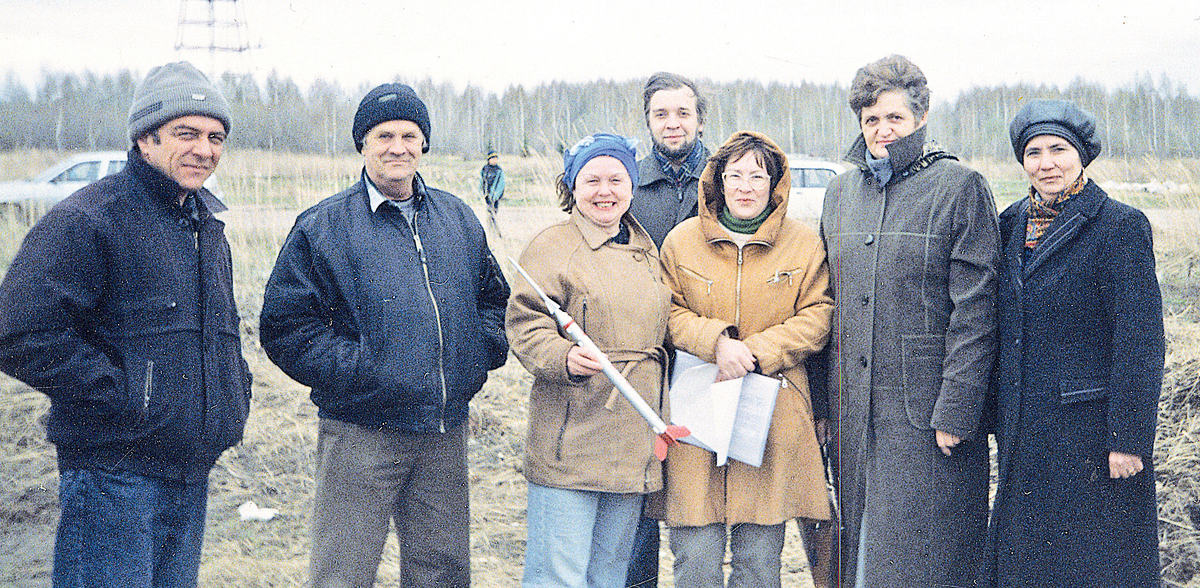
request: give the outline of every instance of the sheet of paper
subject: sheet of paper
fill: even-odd
[[[752,373],[741,379],[741,386],[736,418],[732,426],[732,432],[728,452],[729,457],[756,467],[760,467],[773,415],[774,408],[780,386],[780,380]]]
[[[719,461],[723,462],[726,454],[732,429],[732,418],[727,427],[715,417],[710,386],[717,376],[717,366],[701,363],[681,370],[681,365],[677,364],[675,370],[670,391],[671,413],[671,421],[689,428],[690,435],[680,440],[701,447],[717,454]]]
[[[755,467],[760,467],[780,382],[774,379],[755,374],[739,379],[715,383],[717,367],[685,352],[677,351],[670,393],[672,422],[688,427],[691,435],[680,440],[716,453],[717,466],[725,465],[729,456]]]
[[[675,361],[670,386],[675,386],[676,382],[684,372],[694,367],[703,366],[711,366],[715,367],[715,364],[709,364],[697,357],[691,354],[677,350],[675,352]],[[715,370],[713,379],[715,380]]]

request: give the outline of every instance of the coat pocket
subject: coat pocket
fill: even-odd
[[[1059,387],[1061,404],[1071,404],[1089,401],[1107,397],[1107,381],[1095,379],[1070,379],[1060,381]]]
[[[703,289],[706,295],[712,296],[712,288],[715,282],[698,271],[679,264],[678,267],[682,274],[696,283],[699,287]],[[685,287],[685,295],[687,290]]]
[[[922,430],[931,430],[933,412],[941,387],[945,349],[945,337],[933,335],[903,335],[902,340],[902,375],[906,415],[911,425]]]
[[[776,270],[774,274],[765,281],[769,285],[783,285],[792,286],[794,280],[803,280],[805,268],[803,266],[787,270]]]
[[[138,354],[126,352],[124,356],[124,392],[121,400],[122,404],[116,408],[123,436],[131,438],[141,433],[150,422],[151,406],[160,402],[156,389],[155,376],[158,369],[155,361]]]

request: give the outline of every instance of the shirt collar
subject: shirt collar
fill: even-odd
[[[385,197],[384,197],[367,175],[364,172],[364,182],[366,186],[370,205],[372,212],[377,212],[379,207],[389,200]]]
[[[391,201],[381,193],[366,173],[364,168],[362,178],[367,190],[371,212],[377,212],[379,207],[384,203]],[[418,173],[414,177],[414,199],[424,194],[425,188],[423,180]]]

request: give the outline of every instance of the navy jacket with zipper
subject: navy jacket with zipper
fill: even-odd
[[[221,452],[240,441],[249,407],[251,374],[241,354],[238,317],[233,296],[230,252],[222,223],[210,213],[225,207],[204,189],[198,193],[198,221],[193,225],[178,202],[179,185],[143,160],[136,150],[131,150],[126,170],[83,188],[50,211],[30,230],[0,286],[0,369],[50,396],[48,438],[56,445],[60,469],[84,468],[128,471],[141,475],[190,481],[204,480]]]
[[[489,370],[502,366],[508,354],[503,315],[510,289],[488,247],[482,227],[470,208],[448,192],[425,187],[419,175],[415,176],[415,225],[411,227],[397,208],[386,203],[371,211],[365,180],[301,213],[284,244],[266,288],[260,327],[261,342],[269,357],[289,376],[307,386],[322,418],[413,433],[446,431],[462,423],[467,417],[467,403],[484,384]]]

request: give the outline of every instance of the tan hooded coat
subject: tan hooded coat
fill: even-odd
[[[813,406],[803,361],[826,344],[834,305],[828,293],[828,274],[823,246],[817,233],[804,223],[786,217],[790,178],[785,155],[769,139],[773,157],[779,158],[783,175],[770,196],[775,208],[741,251],[716,218],[725,200],[715,184],[714,166],[710,164],[700,177],[699,216],[686,220],[669,234],[663,245],[663,263],[673,294],[669,333],[674,345],[709,362],[715,361],[715,346],[719,335],[732,328],[754,355],[763,374],[782,380],[761,468],[731,460],[717,468],[714,453],[686,444],[671,447],[666,463],[667,478],[659,512],[670,526],[699,526],[716,523],[773,525],[798,516],[828,520],[830,512],[820,453],[814,431]]]

